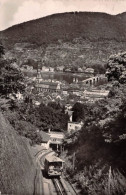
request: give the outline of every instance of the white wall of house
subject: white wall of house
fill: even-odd
[[[68,91],[63,91],[63,93],[62,91],[63,95],[67,95],[68,93]]]
[[[82,128],[83,123],[81,122],[82,123],[72,122],[68,122],[68,126],[67,131],[69,132],[79,130]]]
[[[58,84],[56,89],[59,90],[60,90],[61,87],[59,83]]]
[[[49,68],[45,66],[43,66],[42,69],[42,71],[47,72],[49,71]]]
[[[54,68],[50,67],[49,70],[50,72],[54,72]]]
[[[51,135],[50,136],[50,143],[58,144],[62,144],[63,141],[65,136],[63,133],[58,133],[54,132],[56,133],[51,132],[47,134]]]
[[[49,149],[50,145],[50,140],[46,143],[41,143],[41,146],[46,147],[44,148]]]

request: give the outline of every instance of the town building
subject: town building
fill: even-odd
[[[62,146],[65,136],[63,132],[50,131],[50,128],[48,132],[49,133],[42,131],[38,131],[38,133],[42,139],[41,147],[42,146],[46,148],[46,149],[53,148],[55,150],[60,151],[62,150]]]
[[[54,72],[54,68],[53,67],[49,67],[49,71],[52,72]]]
[[[35,88],[37,91],[38,92],[52,92],[50,93],[54,92],[58,92],[61,91],[61,83],[57,82],[55,82],[49,81],[51,82],[47,81],[43,81],[43,80],[41,76],[41,72],[39,71],[37,71],[36,82],[37,80],[35,87]]]
[[[22,69],[23,67],[22,71],[24,69],[28,71],[32,71],[33,70],[33,66],[26,65],[22,65]]]
[[[92,68],[87,68],[85,71],[85,72],[90,73],[94,74],[92,73],[94,73],[94,69]]]
[[[61,150],[61,149],[65,136],[63,132],[50,131],[49,129],[48,135],[50,136],[50,147],[51,147],[56,150]]]
[[[63,71],[67,72],[71,72],[71,68],[67,68]]]
[[[83,125],[83,122],[73,122],[72,115],[73,117],[73,111],[69,110],[67,110],[67,112],[69,116],[69,120],[67,128],[67,130],[69,133],[73,131],[77,131],[81,129]]]
[[[42,79],[42,78],[40,70],[37,70],[36,82],[37,80],[38,84]]]
[[[68,124],[67,131],[69,132],[73,131],[77,131],[81,129],[83,125],[83,122],[73,122],[69,121]]]
[[[68,91],[66,90],[62,90],[62,94],[67,96],[68,95]]]
[[[94,102],[98,100],[102,99],[106,97],[108,97],[109,91],[110,90],[85,90],[84,93],[85,100],[86,98],[88,101],[93,103]]]
[[[56,70],[60,72],[63,72],[64,66],[57,66]]]
[[[61,86],[60,83],[52,82],[39,82],[41,83],[37,83],[35,86],[36,90],[39,92],[57,92],[61,90]]]
[[[49,72],[50,70],[50,68],[45,66],[42,66],[42,71],[45,72]]]

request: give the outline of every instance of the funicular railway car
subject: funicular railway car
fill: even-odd
[[[46,157],[45,160],[44,165],[45,169],[45,173],[49,176],[60,176],[61,175],[63,171],[63,167],[64,161],[61,159],[55,156],[52,156],[50,155]]]

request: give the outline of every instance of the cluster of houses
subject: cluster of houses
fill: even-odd
[[[63,72],[64,68],[64,66],[57,66],[56,68],[44,66],[43,65],[41,71],[44,72],[55,72],[53,71]]]
[[[42,66],[42,70],[41,68],[42,72],[55,72],[53,71],[62,72],[73,72],[73,68],[72,67],[70,68],[66,68],[63,66],[57,66],[56,68],[44,66]],[[85,67],[81,68],[76,68],[78,69],[74,72],[81,72],[88,73],[92,73],[93,74],[94,73],[94,69],[92,68],[88,68]]]
[[[43,67],[39,70],[42,72],[53,72],[51,73],[56,72],[72,72],[74,71],[73,70],[73,68],[72,67],[68,68],[67,68],[64,66],[58,66],[54,68],[55,67],[41,66]],[[94,74],[94,69],[92,68],[86,68],[85,66],[81,68],[77,68],[77,70],[75,71],[74,72],[83,73],[89,73]],[[33,66],[31,66],[24,64],[21,69],[23,70],[32,71],[34,69]]]
[[[72,118],[73,112],[71,109],[72,107],[77,101],[82,103],[87,102],[91,103],[104,98],[108,96],[109,92],[108,90],[100,90],[93,88],[84,88],[86,87],[82,88],[77,84],[79,84],[78,80],[74,79],[72,84],[69,87],[65,85],[62,85],[62,83],[58,81],[57,82],[51,81],[43,81],[41,77],[41,73],[39,71],[36,78],[35,90],[36,89],[37,91],[40,99],[45,100],[44,104],[45,103],[50,103],[48,102],[52,101],[60,100],[60,103],[64,103],[65,107],[65,112],[69,114],[69,119],[67,127],[67,132],[69,133],[73,132],[78,131],[82,128],[83,124],[83,122],[82,121],[78,122],[74,122]],[[42,137],[43,140],[41,145],[48,149],[50,147],[58,151],[63,149],[63,143],[65,136],[63,132],[56,132],[48,130],[50,131],[46,132],[41,131],[39,132]],[[95,82],[93,77],[92,81],[94,81]],[[97,77],[96,80],[97,82]]]
[[[39,92],[57,92],[61,90],[61,84],[60,83],[43,81],[44,82],[37,83],[35,86],[36,90]]]
[[[41,146],[45,147],[46,149],[53,148],[54,150],[61,151],[63,150],[63,143],[65,138],[65,134],[63,132],[59,131],[51,131],[49,128],[48,132],[46,132],[42,131],[38,132],[41,137],[42,137],[42,141]],[[67,127],[67,132],[70,133],[77,131],[78,131],[82,128],[83,124],[83,122],[73,122],[72,117],[73,111],[71,111],[71,106],[67,105],[69,106],[66,105],[66,111],[68,114],[69,115],[69,119]]]
[[[65,112],[69,114],[69,119],[67,127],[67,132],[69,133],[73,132],[78,131],[82,128],[83,124],[83,122],[82,121],[78,122],[74,122],[72,118],[73,112],[71,109],[76,102],[78,102],[82,103],[87,102],[91,103],[104,98],[108,96],[109,92],[108,90],[99,90],[93,86],[93,83],[97,83],[100,79],[104,79],[104,77],[99,76],[86,79],[86,80],[79,82],[77,77],[73,79],[73,83],[69,84],[62,81],[63,82],[52,80],[43,80],[41,76],[41,71],[38,71],[36,79],[34,80],[35,84],[33,89],[37,92],[38,101],[35,101],[36,105],[39,105],[41,101],[42,102],[46,104],[47,104],[52,101],[60,101],[61,104],[65,105]],[[63,149],[63,144],[65,136],[64,132],[59,131],[59,132],[50,131],[50,129],[49,128],[48,132],[40,131],[39,133],[42,138],[42,146],[43,146],[47,149],[50,147],[58,151]]]
[[[49,101],[53,101],[57,100],[57,98],[63,103],[65,101],[70,102],[68,103],[72,102],[73,105],[76,101],[79,101],[83,103],[84,101],[87,102],[94,102],[98,100],[108,96],[109,91],[105,90],[96,90],[98,89],[94,88],[93,83],[97,83],[98,81],[102,79],[106,79],[105,77],[101,76],[98,77],[98,76],[86,79],[83,81],[79,82],[78,79],[79,78],[73,78],[73,83],[70,84],[58,81],[52,80],[43,80],[41,76],[41,72],[39,71],[38,71],[36,79],[35,89],[36,91],[39,95],[40,96],[47,100],[47,104],[49,99]]]
[[[60,151],[64,150],[63,149],[63,143],[65,138],[65,134],[64,133],[60,131],[59,132],[51,131],[49,128],[48,132],[40,131],[39,133],[42,138],[42,142],[41,145],[47,149],[52,148],[55,150]],[[81,130],[81,129],[83,126],[83,121],[78,122],[74,122],[73,119],[73,113],[71,104],[66,104],[65,107],[65,113],[68,113],[69,119],[67,126],[67,132],[70,133],[72,133]],[[87,91],[85,89],[84,94],[85,96],[91,100],[91,98],[102,99],[102,98],[107,96],[109,92],[110,91],[100,90],[102,91],[97,90]]]

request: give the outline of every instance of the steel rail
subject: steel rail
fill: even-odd
[[[37,152],[34,156],[36,157],[40,154],[41,154],[45,151],[47,150],[45,149],[41,149],[41,150]]]
[[[56,189],[58,193],[58,195],[67,195],[66,189],[65,188],[62,183],[60,179],[53,178],[52,180]]]
[[[64,176],[64,179],[67,180],[67,181],[70,185],[76,195],[78,195],[78,194],[73,186],[71,182],[68,178],[69,177]]]

